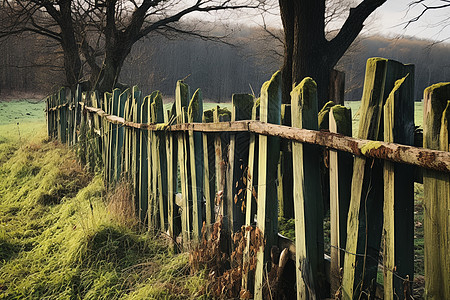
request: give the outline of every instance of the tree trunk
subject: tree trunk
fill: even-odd
[[[285,41],[284,48],[284,60],[282,68],[282,103],[286,104],[290,104],[291,100],[290,95],[292,88],[292,65],[294,41],[294,6],[292,1],[284,0],[279,0],[280,9],[284,30]]]
[[[101,92],[112,91],[116,87],[123,64],[127,56],[131,50],[131,46],[129,43],[123,42],[119,39],[115,39],[116,42],[106,48],[104,61],[102,69],[99,78],[95,87]]]
[[[60,35],[61,37],[61,45],[63,49],[64,57],[64,66],[66,77],[67,85],[74,91],[75,88],[81,77],[81,71],[82,65],[80,55],[78,51],[78,47],[75,36],[75,32],[72,21],[72,12],[71,8],[72,0],[64,0],[59,2],[60,10],[60,16],[54,17],[58,23],[60,27],[61,31]]]
[[[319,110],[327,102],[328,94],[329,75],[333,65],[330,66],[327,41],[325,38],[325,26],[324,22],[325,14],[325,0],[302,0],[300,1],[294,1],[294,12],[295,16],[294,23],[293,71],[292,76],[293,83],[298,84],[306,77],[311,77],[317,84],[318,90]]]

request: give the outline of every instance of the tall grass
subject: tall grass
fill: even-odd
[[[0,299],[186,299],[205,298],[205,274],[189,275],[188,254],[173,254],[167,240],[141,230],[135,231],[134,221],[128,222],[126,216],[118,217],[118,203],[124,207],[123,198],[129,197],[126,188],[118,186],[110,191],[105,190],[101,174],[89,174],[77,163],[74,153],[65,146],[45,138],[45,124],[42,119],[34,122],[19,121],[22,127],[20,136],[3,129],[15,124],[0,125]]]

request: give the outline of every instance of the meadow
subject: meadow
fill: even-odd
[[[154,234],[139,226],[137,220],[117,208],[132,207],[129,185],[120,182],[115,188],[105,189],[101,174],[88,174],[77,161],[74,150],[46,138],[46,127],[42,103],[1,102],[0,147],[0,299],[206,299],[206,275],[202,272],[190,275],[189,253],[175,254],[164,234]],[[123,210],[128,213],[133,210]]]

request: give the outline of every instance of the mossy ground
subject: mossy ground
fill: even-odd
[[[131,229],[117,220],[107,208],[107,199],[112,199],[104,187],[101,175],[88,174],[78,163],[73,152],[65,146],[47,139],[44,118],[26,120],[27,114],[13,121],[19,123],[20,137],[16,129],[17,124],[0,124],[0,299],[188,299],[205,298],[205,277],[204,273],[189,275],[188,254],[173,254],[166,240],[142,230]]]

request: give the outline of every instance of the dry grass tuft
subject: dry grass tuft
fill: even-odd
[[[116,184],[116,186],[107,194],[107,209],[110,214],[115,221],[119,224],[123,225],[130,228],[134,228],[138,226],[139,222],[136,216],[136,210],[133,197],[133,191],[131,183],[125,180],[122,180]]]

